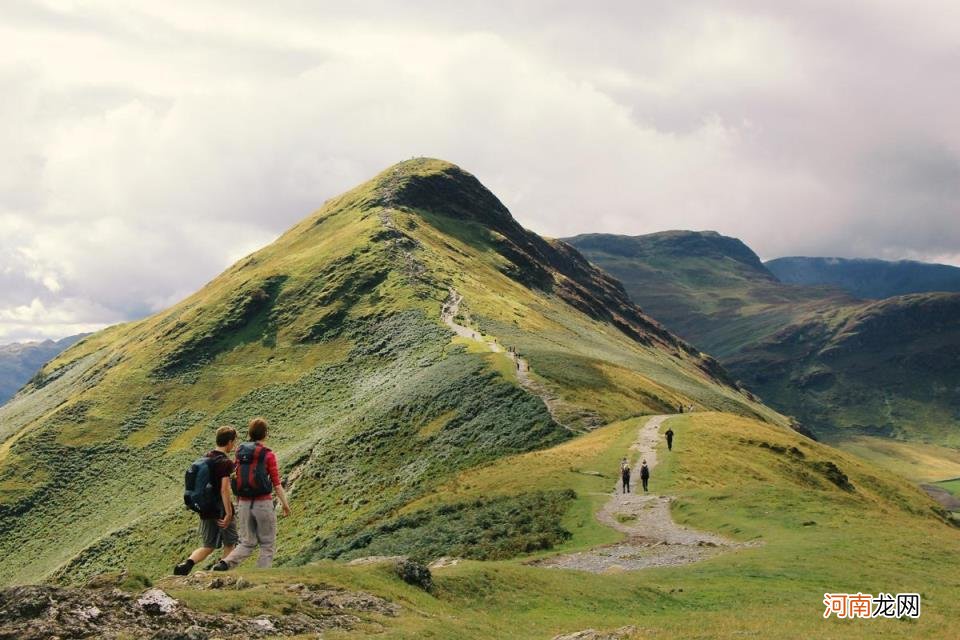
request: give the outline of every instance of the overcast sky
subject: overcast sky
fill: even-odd
[[[451,160],[474,174],[498,195],[525,226],[550,237],[595,231],[636,234],[676,228],[716,230],[743,239],[764,258],[793,255],[905,258],[960,263],[960,2],[950,1],[652,2],[397,2],[233,1],[95,2],[2,0],[0,18],[0,342],[63,336],[159,311],[181,298],[336,195],[399,160],[422,154]]]

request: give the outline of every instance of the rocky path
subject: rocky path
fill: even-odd
[[[637,492],[624,494],[619,480],[610,498],[596,516],[601,522],[627,535],[626,541],[581,552],[556,556],[537,562],[538,566],[581,570],[599,573],[610,571],[643,569],[649,567],[687,564],[715,555],[727,549],[753,545],[749,543],[736,543],[720,536],[683,527],[675,523],[670,514],[670,497],[651,492],[644,495],[640,478],[640,462],[645,458],[651,471],[650,488],[655,489],[657,485],[656,467],[657,461],[656,445],[661,437],[660,426],[671,416],[654,416],[645,423],[630,450],[638,455],[631,476],[631,485]]]
[[[441,310],[441,320],[459,336],[482,343],[492,352],[499,353],[507,353],[517,366],[516,371],[519,384],[528,392],[541,398],[554,421],[569,431],[576,432],[560,418],[560,408],[563,402],[544,385],[531,376],[529,362],[517,354],[506,350],[495,340],[483,338],[482,334],[468,327],[457,323],[455,319],[459,311],[460,305],[463,299],[459,293],[452,289]]]

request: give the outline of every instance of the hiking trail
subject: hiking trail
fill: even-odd
[[[698,561],[730,549],[757,546],[756,542],[738,543],[714,534],[683,527],[674,522],[670,513],[671,497],[650,492],[643,493],[640,471],[641,462],[645,458],[651,472],[650,487],[656,487],[657,444],[660,438],[660,427],[671,416],[662,415],[649,418],[639,432],[637,439],[629,449],[637,454],[635,465],[631,470],[631,489],[638,492],[624,494],[619,476],[613,494],[596,516],[600,522],[628,536],[625,541],[578,552],[551,557],[532,563],[541,567],[573,569],[599,573],[610,571],[633,570],[659,566],[676,566]],[[665,455],[676,455],[675,451]]]
[[[482,343],[493,353],[506,353],[514,362],[517,366],[516,373],[519,384],[528,392],[540,398],[544,403],[551,417],[556,423],[569,431],[577,433],[582,432],[569,426],[561,419],[559,410],[564,402],[543,384],[531,376],[529,362],[516,353],[505,350],[495,339],[485,339],[481,333],[463,325],[457,323],[455,319],[458,313],[463,297],[453,289],[450,289],[450,295],[443,305],[441,311],[441,320],[459,336]]]

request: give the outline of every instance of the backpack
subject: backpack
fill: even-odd
[[[209,513],[215,511],[219,508],[219,490],[212,485],[213,472],[210,466],[218,460],[217,456],[211,457],[204,456],[196,460],[190,465],[185,473],[184,488],[184,503],[190,509],[198,513]]]
[[[266,456],[271,450],[257,442],[249,442],[241,445],[237,448],[236,459],[237,472],[234,482],[234,491],[239,497],[254,498],[270,495],[272,491],[272,483],[266,467]]]

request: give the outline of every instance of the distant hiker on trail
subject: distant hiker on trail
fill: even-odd
[[[668,447],[668,450],[672,451],[672,445],[674,434],[673,430],[669,428],[665,433],[665,435]]]
[[[196,564],[202,562],[217,548],[223,547],[222,557],[229,555],[237,545],[238,539],[230,481],[235,466],[229,455],[235,447],[237,432],[232,426],[223,426],[217,429],[215,439],[216,447],[191,465],[186,475],[186,488],[184,496],[186,505],[199,513],[200,521],[198,530],[201,546],[194,550],[188,558],[174,567],[174,574],[180,576],[188,575]]]
[[[630,482],[631,472],[629,464],[621,466],[621,477],[622,483],[623,493],[630,493]]]
[[[282,486],[275,454],[262,444],[267,436],[268,423],[262,418],[256,418],[250,421],[248,429],[249,441],[238,447],[236,457],[236,492],[239,497],[239,510],[241,544],[213,567],[213,571],[226,571],[234,567],[251,555],[256,547],[260,547],[257,566],[261,568],[271,567],[275,550],[277,519],[272,497],[274,491],[282,506],[283,514],[288,517],[290,509],[285,492]]]
[[[682,414],[683,412],[684,414],[684,408],[682,404],[681,403],[678,407],[678,413]]]
[[[650,474],[649,468],[645,459],[643,459],[640,471],[643,490],[644,492],[648,492],[648,482]]]

